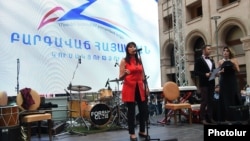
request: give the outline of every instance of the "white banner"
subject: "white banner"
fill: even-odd
[[[150,88],[160,87],[160,66],[158,22],[158,13],[157,2],[154,0],[76,0],[72,1],[66,0],[10,0],[8,1],[0,1],[0,43],[0,80],[0,91],[6,91],[8,95],[16,95],[18,89],[28,87],[33,89],[42,94],[60,94],[65,92],[70,83],[73,85],[80,85],[92,87],[90,91],[96,91],[105,87],[106,81],[118,78],[119,70],[119,66],[114,64],[120,63],[121,58],[125,57],[125,47],[128,42],[132,41],[136,42],[138,48],[142,48],[141,55],[146,75],[149,76],[148,83]],[[121,84],[114,83],[110,82],[110,87],[114,90],[121,89]]]

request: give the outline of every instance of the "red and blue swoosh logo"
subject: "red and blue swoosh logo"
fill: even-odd
[[[74,8],[70,10],[62,16],[60,17],[54,17],[52,16],[57,12],[65,12],[63,8],[59,6],[52,9],[48,12],[45,15],[42,19],[39,25],[38,30],[45,26],[46,25],[54,22],[61,21],[78,20],[85,20],[99,24],[107,27],[117,31],[123,34],[128,36],[120,27],[121,27],[128,30],[127,28],[121,25],[107,19],[95,17],[91,17],[87,15],[84,15],[84,10],[93,4],[96,0],[88,0],[88,2],[81,5],[81,6]],[[54,18],[50,18],[48,17],[52,17]]]

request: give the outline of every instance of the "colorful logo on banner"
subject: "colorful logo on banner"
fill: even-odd
[[[98,17],[92,17],[84,14],[84,10],[91,6],[96,0],[88,0],[88,2],[70,10],[66,13],[60,17],[56,17],[50,18],[49,17],[57,12],[63,11],[64,13],[64,9],[61,7],[56,7],[52,9],[48,12],[45,15],[42,19],[39,25],[38,30],[50,23],[56,22],[59,21],[79,20],[85,20],[93,22],[118,31],[123,34],[127,36],[128,36],[124,31],[119,28],[120,27],[126,28],[125,27],[114,22],[110,20]],[[127,27],[126,29],[128,30]]]

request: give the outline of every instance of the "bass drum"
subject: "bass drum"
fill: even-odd
[[[109,107],[105,104],[101,103],[102,104],[98,104],[94,102],[90,102],[87,107],[84,111],[84,115],[83,118],[85,118],[89,120],[94,124],[98,126],[102,126],[106,125],[109,121],[111,117],[111,111]]]

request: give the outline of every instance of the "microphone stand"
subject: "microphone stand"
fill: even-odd
[[[69,131],[64,132],[53,136],[55,137],[59,137],[57,136],[68,134],[72,135],[74,134],[86,136],[86,134],[84,133],[77,132],[72,130],[72,123],[73,125],[72,120],[72,113],[70,112],[75,112],[71,110],[72,106],[72,103],[70,103],[70,108],[67,112],[71,113],[70,114],[69,119],[70,117],[70,127]],[[71,98],[71,96],[72,92],[71,94],[72,82],[73,80],[77,69],[79,64],[81,64],[81,58],[79,58],[75,69],[73,73],[73,76],[71,81],[70,82],[69,86],[66,88],[71,91],[69,93],[64,89],[67,95],[67,101],[68,103]],[[81,106],[81,103],[79,103],[79,106]]]
[[[81,58],[79,58],[75,69],[73,73],[72,80],[70,82],[69,87],[71,90],[72,82],[73,81],[77,68],[78,70],[78,65],[81,64]]]
[[[140,53],[141,50],[138,50],[137,52],[140,59],[141,59],[141,63],[144,75],[145,80],[143,81],[144,85],[144,91],[145,97],[148,104],[147,88],[150,88],[148,87],[147,76],[146,77],[145,72],[142,59]],[[148,115],[147,114],[146,125],[146,134],[147,138],[146,136],[145,141],[156,140],[160,141],[160,139],[159,138],[153,139],[150,138],[148,129],[149,129],[148,123],[149,125],[148,121],[149,123],[148,119],[149,121],[149,107],[147,103],[147,108],[146,107],[147,111]]]
[[[19,93],[19,78],[20,66],[20,62],[18,58],[17,61],[17,86],[16,89],[18,95]]]
[[[119,68],[119,65],[116,59],[116,62],[114,66],[114,67],[118,66]]]

